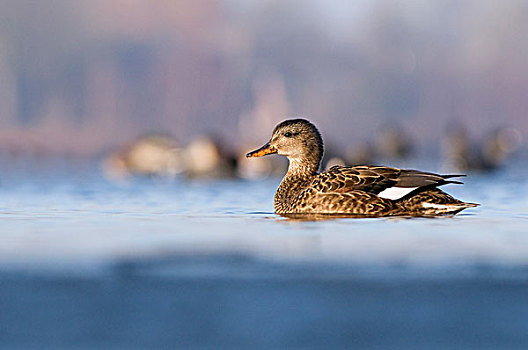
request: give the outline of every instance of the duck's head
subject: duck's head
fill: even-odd
[[[259,157],[270,154],[277,154],[286,156],[291,160],[313,160],[319,162],[323,154],[323,143],[321,135],[315,126],[307,120],[301,119],[290,119],[282,122],[276,126],[269,142],[260,148],[248,153],[246,157]]]

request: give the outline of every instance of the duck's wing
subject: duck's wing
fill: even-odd
[[[353,191],[363,191],[387,199],[398,200],[412,193],[420,192],[420,189],[435,187],[450,183],[462,183],[458,181],[448,180],[451,178],[465,175],[442,175],[414,170],[401,169],[389,167],[375,166],[335,166],[318,175],[313,181],[312,186],[317,192],[324,193],[345,193]]]

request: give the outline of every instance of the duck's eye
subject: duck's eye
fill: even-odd
[[[288,132],[284,133],[285,138],[286,137],[290,137],[294,135],[290,132]]]

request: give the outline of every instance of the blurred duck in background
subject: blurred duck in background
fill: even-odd
[[[409,136],[400,126],[393,124],[385,124],[380,127],[375,136],[374,153],[377,159],[382,160],[401,160],[410,156],[412,151],[412,144]]]
[[[195,179],[199,178],[203,179],[226,178],[236,177],[237,173],[237,158],[233,153],[228,151],[227,147],[221,142],[211,137],[204,136],[200,136],[193,139],[184,150],[183,155],[185,167],[184,174],[188,179]]]
[[[189,179],[202,178],[227,178],[236,176],[236,157],[230,154],[222,144],[210,137],[200,136],[193,139],[185,148],[181,148],[173,138],[161,135],[149,135],[140,138],[124,148],[113,153],[103,161],[103,172],[106,177],[113,180],[117,180],[132,176],[148,176],[172,178],[182,175]]]
[[[357,142],[354,146],[350,146],[346,149],[344,157],[345,161],[344,163],[347,164],[361,165],[364,164],[371,164],[375,162],[375,156],[373,147],[366,141],[360,141],[362,142]]]
[[[483,168],[486,170],[492,170],[504,166],[514,153],[522,147],[522,139],[521,134],[516,128],[500,128],[491,132],[486,138],[481,148],[481,152],[483,160]]]
[[[114,180],[119,180],[134,175],[172,177],[176,176],[184,171],[183,160],[183,151],[172,138],[164,135],[153,134],[141,137],[135,141],[119,150],[112,153],[103,161],[103,174],[108,178]]]
[[[448,131],[442,145],[443,169],[461,171],[492,171],[505,165],[507,161],[514,152],[521,148],[522,142],[522,138],[520,132],[514,128],[499,128],[492,131],[479,143],[475,143],[471,141],[467,131],[463,126],[456,126]]]
[[[358,141],[354,144],[345,148],[347,150],[341,154],[336,152],[334,147],[330,147],[328,151],[325,151],[325,155],[323,161],[324,169],[327,170],[336,165],[342,166],[346,164],[360,165],[386,162],[393,163],[397,163],[410,157],[413,147],[408,134],[399,126],[392,124],[387,124],[379,128],[374,136],[374,142]]]

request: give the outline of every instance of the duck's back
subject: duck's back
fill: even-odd
[[[450,183],[461,183],[448,179],[462,175],[442,175],[426,172],[377,166],[356,166],[348,167],[336,166],[315,176],[311,182],[300,193],[291,195],[290,205],[275,210],[280,214],[292,213],[299,214],[331,214],[376,216],[399,215],[435,215],[454,214],[466,208],[476,206],[475,204],[465,203],[456,199],[436,187]]]

